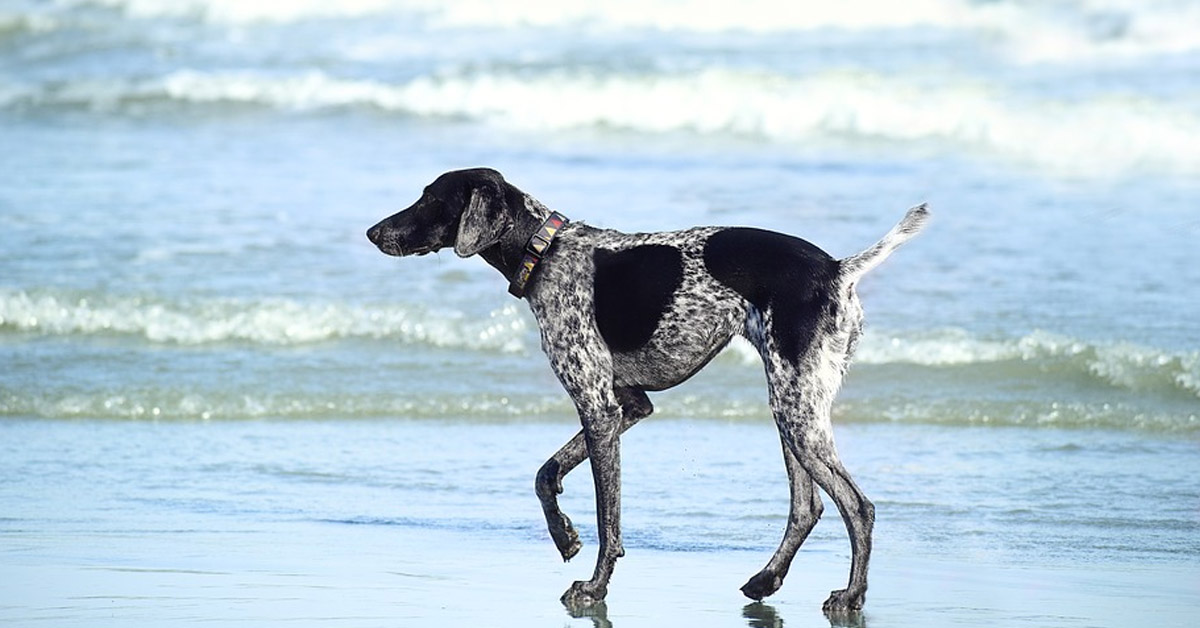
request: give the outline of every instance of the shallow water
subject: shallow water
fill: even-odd
[[[121,624],[195,621],[296,621],[308,625],[405,625],[457,620],[500,625],[571,621],[555,598],[572,580],[587,577],[596,543],[588,471],[568,476],[562,506],[579,524],[586,548],[578,560],[563,566],[546,534],[531,483],[536,467],[574,428],[568,423],[489,423],[435,420],[224,421],[199,424],[32,420],[2,422],[2,531],[0,617],[19,625],[90,625],[100,616]],[[1190,470],[1196,446],[1128,432],[853,425],[837,431],[847,464],[878,506],[869,624],[1129,625],[1124,620],[1152,616],[1160,626],[1188,626],[1200,601],[1195,517],[1200,488]],[[831,506],[798,557],[788,583],[766,606],[747,605],[736,589],[769,558],[786,522],[787,489],[773,428],[760,423],[650,419],[624,439],[624,516],[627,556],[619,565],[605,613],[609,622],[626,626],[685,619],[698,625],[735,625],[766,613],[811,624],[826,593],[844,581],[850,558],[845,533]]]
[[[6,523],[26,533],[85,533],[130,525],[156,533],[191,529],[191,518],[257,522],[299,521],[444,529],[532,539],[545,537],[540,509],[531,492],[533,475],[540,463],[576,431],[569,423],[494,423],[412,420],[237,421],[194,424],[12,420],[4,424]],[[901,555],[992,558],[996,562],[1086,564],[1118,559],[1132,563],[1193,562],[1198,552],[1195,515],[1200,486],[1191,476],[1196,444],[1121,432],[857,425],[838,428],[843,458],[880,509],[878,534]],[[774,428],[764,423],[656,419],[623,438],[627,541],[633,547],[681,551],[772,550],[786,520],[787,488]],[[590,479],[586,466],[568,478],[563,503],[583,531],[594,535]],[[820,548],[844,545],[844,533],[832,509],[808,544]]]
[[[86,623],[119,597],[128,618],[221,620],[232,615],[201,596],[210,571],[223,598],[267,563],[264,585],[226,609],[252,607],[258,619],[320,617],[321,591],[347,593],[356,551],[368,557],[396,537],[485,548],[517,578],[541,578],[528,599],[549,600],[588,565],[556,566],[531,492],[532,470],[574,431],[573,408],[544,364],[532,318],[487,265],[448,253],[417,259],[384,258],[363,237],[367,226],[410,203],[440,171],[484,164],[571,219],[632,231],[730,223],[789,231],[843,257],[872,244],[914,203],[931,202],[933,224],[861,285],[869,327],[834,414],[846,463],[880,509],[871,620],[910,624],[916,621],[1128,625],[1113,607],[1122,587],[1167,579],[1189,592],[1160,599],[1162,624],[1194,612],[1200,532],[1200,339],[1193,312],[1199,299],[1200,46],[1200,11],[1189,1],[988,2],[846,3],[800,10],[764,2],[695,8],[667,0],[606,3],[435,3],[412,0],[247,3],[233,0],[54,0],[0,6],[0,557],[4,582],[53,582],[40,597],[4,593],[2,612],[14,622]],[[684,595],[697,615],[745,621],[735,588],[767,557],[781,533],[787,493],[756,356],[737,342],[693,381],[655,397],[656,416],[625,438],[627,558],[614,583],[632,603],[610,614],[636,623],[655,593]],[[394,580],[380,556],[360,601],[374,624],[440,615],[442,560],[464,565],[455,589],[479,586],[469,555],[415,553]],[[813,609],[844,576],[845,535],[831,510],[805,547],[823,571],[785,589],[775,610]],[[572,475],[564,504],[584,532],[592,532],[589,479]],[[1022,615],[1014,581],[1051,582],[1061,570],[1066,585],[1047,587],[1039,612]],[[979,568],[956,589],[962,604],[919,592],[920,581],[955,582]],[[667,573],[697,574],[709,558],[720,566],[690,594]],[[464,607],[465,618],[515,592],[499,585]],[[309,571],[323,546],[337,558],[332,576]],[[157,615],[156,576],[180,594]],[[256,543],[305,549],[279,564]],[[407,583],[411,594],[382,607],[374,594]],[[553,603],[536,616],[570,622]],[[293,571],[314,576],[296,588],[284,586]],[[513,558],[534,547],[548,560]]]

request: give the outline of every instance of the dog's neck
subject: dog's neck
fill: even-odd
[[[490,265],[498,270],[510,283],[520,270],[521,262],[527,245],[533,235],[539,231],[546,220],[551,214],[551,210],[532,197],[522,193],[522,205],[520,209],[513,211],[514,223],[496,244],[480,252],[480,256]]]

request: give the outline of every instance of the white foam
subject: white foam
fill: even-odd
[[[1104,98],[1078,103],[1026,99],[966,80],[933,85],[864,73],[828,73],[800,78],[724,70],[708,70],[697,74],[666,76],[553,76],[534,79],[494,76],[420,80],[403,88],[401,100],[409,109],[422,114],[463,115],[531,128],[572,128],[598,126],[646,132],[690,132],[758,137],[784,143],[806,144],[815,139],[938,145],[1066,171],[1108,174],[1134,168],[1200,171],[1200,120],[1192,113],[1172,106],[1134,98]]]
[[[294,76],[272,77],[245,72],[206,73],[184,70],[171,73],[161,80],[141,83],[132,87],[132,92],[149,96],[160,94],[174,100],[202,103],[226,102],[269,105],[290,109],[305,109],[369,105],[389,109],[405,109],[404,91],[385,84],[369,81],[337,80],[319,72],[309,72]]]
[[[1118,389],[1146,391],[1176,390],[1200,398],[1200,351],[1173,352],[1125,341],[1089,342],[1064,335],[1038,330],[1017,338],[982,338],[958,328],[943,328],[902,333],[884,333],[871,329],[864,333],[853,364],[872,366],[907,365],[946,368],[996,365],[1003,363],[1026,365],[1051,372],[1088,375]],[[757,352],[748,342],[738,339],[730,344],[723,357],[756,367],[760,362]]]
[[[80,104],[100,108],[140,105],[155,98],[184,103],[236,103],[299,110],[350,107],[369,107],[421,116],[471,119],[535,131],[604,128],[650,133],[690,133],[758,138],[779,143],[809,146],[820,140],[931,147],[1004,160],[1073,175],[1104,176],[1129,171],[1200,173],[1200,115],[1176,105],[1133,96],[1099,97],[1081,102],[1054,101],[1002,91],[965,78],[943,77],[934,84],[922,78],[846,72],[830,72],[800,77],[740,70],[712,69],[688,74],[611,74],[602,76],[563,71],[534,76],[500,73],[424,76],[402,84],[340,79],[315,71],[289,76],[269,76],[246,72],[176,71],[159,79],[124,83],[83,82],[6,99],[41,104]]]
[[[485,0],[461,0],[454,2],[431,0],[253,0],[63,0],[67,5],[99,5],[117,8],[134,17],[193,17],[219,23],[288,22],[309,19],[364,16],[384,14],[426,16],[440,26],[506,28],[521,26],[541,27],[592,24],[616,28],[648,28],[705,32],[737,30],[759,32],[821,28],[892,28],[919,25],[952,25],[970,20],[971,5],[956,0],[912,0],[902,5],[878,0],[846,0],[836,3],[790,3],[777,0],[745,0],[739,4],[706,0],[688,2],[679,0],[510,0],[502,3]]]
[[[852,363],[867,366],[912,365],[941,368],[1018,364],[1050,372],[1093,377],[1117,389],[1144,391],[1176,390],[1200,398],[1200,351],[1173,352],[1125,341],[1089,342],[1068,336],[1039,330],[1017,338],[990,338],[980,337],[960,328],[945,328],[898,333],[889,333],[867,328]],[[749,343],[739,338],[732,342],[722,356],[752,367],[761,364],[757,352]],[[1011,375],[1010,369],[1003,368],[1006,377]]]
[[[516,2],[499,3],[486,0],[468,0],[454,3],[435,3],[440,10],[439,22],[459,26],[556,26],[585,23],[615,28],[640,28],[702,32],[744,31],[757,33],[834,28],[853,30],[920,26],[950,26],[967,19],[968,7],[962,3],[948,0],[914,0],[904,3],[882,2],[875,0],[845,0],[833,3],[781,2],[777,0],[746,0],[734,3],[714,0],[683,2],[676,0],[611,0],[600,3],[587,0],[523,0]]]
[[[251,301],[224,299],[174,303],[128,297],[76,297],[64,295],[0,292],[0,328],[51,335],[118,334],[140,336],[151,342],[188,345],[234,342],[275,345],[305,344],[347,338],[386,338],[414,344],[488,351],[517,352],[526,350],[526,321],[512,305],[493,311],[485,318],[473,319],[457,311],[435,311],[399,305],[354,305],[339,303],[305,303],[279,298]]]
[[[1173,352],[1125,341],[1091,342],[1044,331],[1035,331],[1016,339],[990,339],[976,337],[961,329],[950,328],[905,334],[879,334],[869,331],[864,336],[856,357],[856,363],[871,365],[908,364],[937,367],[984,365],[1006,362],[1024,363],[1049,371],[1086,374],[1119,389],[1143,391],[1176,390],[1200,398],[1200,351]]]
[[[326,0],[64,0],[65,5],[96,5],[117,8],[134,18],[186,17],[221,23],[242,24],[258,22],[289,22],[307,19],[354,17],[377,14],[402,8],[411,3],[394,0],[339,0],[333,3]]]
[[[1010,59],[1027,63],[1050,63],[1107,62],[1192,52],[1200,49],[1200,4],[1186,0],[1076,0],[1064,6],[1053,3],[997,3],[986,9],[979,26],[983,29],[997,34]]]
[[[614,30],[643,29],[705,33],[731,32],[782,33],[833,29],[852,32],[919,28],[961,32],[996,43],[1014,59],[1025,62],[1070,62],[1184,53],[1200,49],[1200,6],[1187,0],[1072,0],[1065,2],[973,2],[966,0],[916,0],[900,3],[883,0],[847,0],[823,3],[783,2],[776,0],[747,0],[739,2],[664,0],[510,0],[502,3],[489,0],[343,0],[336,2],[317,0],[59,0],[65,6],[98,5],[119,9],[133,18],[192,18],[220,24],[284,23],[304,20],[388,16],[419,20],[431,27],[485,29],[601,27]]]
[[[949,328],[903,335],[887,334],[878,334],[871,330],[864,334],[855,358],[858,363],[879,365],[886,364],[912,364],[928,366],[952,366],[995,362],[1022,358],[1021,342],[980,339],[961,329]]]

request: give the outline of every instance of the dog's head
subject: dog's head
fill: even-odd
[[[367,231],[367,238],[384,253],[395,256],[422,255],[452,246],[459,257],[470,257],[496,244],[513,225],[509,204],[521,193],[505,181],[499,172],[485,168],[446,172],[426,187],[420,199],[408,208],[381,221]]]

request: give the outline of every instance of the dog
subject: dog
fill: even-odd
[[[369,228],[367,237],[381,252],[393,256],[423,255],[450,247],[461,257],[479,256],[509,280],[509,293],[527,301],[538,324],[543,349],[556,376],[576,406],[582,429],[541,467],[534,482],[551,537],[564,560],[570,560],[582,548],[576,530],[557,504],[564,475],[589,458],[595,485],[600,550],[591,580],[574,582],[560,600],[571,609],[585,608],[604,600],[616,560],[624,554],[620,523],[620,435],[654,410],[647,393],[675,387],[699,371],[739,333],[757,349],[765,365],[771,411],[779,431],[790,488],[790,512],[783,541],[765,566],[740,589],[748,597],[758,601],[780,589],[794,556],[824,510],[817,487],[833,499],[847,528],[853,553],[847,588],[833,591],[822,607],[829,613],[861,610],[865,597],[875,509],[840,462],[832,433],[831,408],[861,333],[864,315],[856,290],[857,281],[923,228],[930,216],[925,204],[913,208],[879,242],[862,252],[839,261],[806,240],[775,232],[745,227],[701,227],[672,232],[628,234],[571,221],[510,184],[496,170],[479,168],[446,172],[431,183],[413,205]]]

